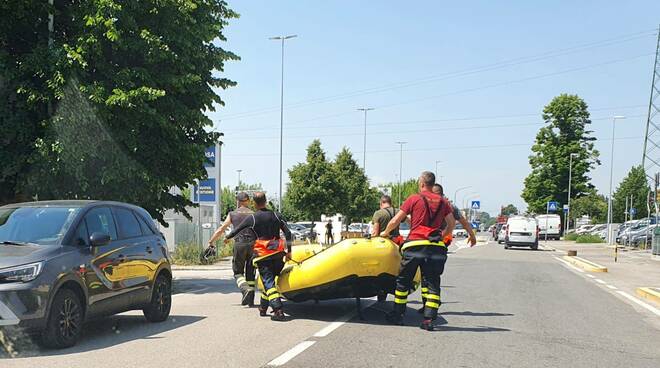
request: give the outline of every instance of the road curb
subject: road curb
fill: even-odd
[[[563,256],[563,259],[567,261],[575,266],[590,272],[608,272],[606,267],[598,264],[576,256]]]
[[[645,299],[650,300],[656,303],[660,304],[660,288],[648,287],[637,287],[636,290],[637,295]]]

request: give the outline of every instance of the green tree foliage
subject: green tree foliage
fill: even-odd
[[[36,196],[40,199],[87,198],[119,200],[139,204],[161,221],[164,210],[171,208],[183,213],[190,200],[168,192],[172,186],[183,188],[206,175],[203,165],[205,147],[212,145],[219,138],[205,129],[213,124],[204,113],[224,104],[214,89],[225,89],[236,84],[222,76],[224,63],[238,57],[218,46],[218,41],[224,41],[223,31],[229,19],[238,17],[222,0],[176,2],[149,0],[91,0],[85,1],[57,0],[53,9],[41,0],[15,0],[1,3],[0,50],[0,105],[3,158],[0,168],[0,200],[9,201]],[[49,11],[54,14],[55,22],[52,47],[48,46],[47,20]],[[4,143],[8,138],[12,147]]]
[[[644,170],[641,165],[632,167],[628,174],[618,186],[613,194],[613,222],[618,223],[623,222],[625,218],[626,198],[629,200],[631,195],[633,196],[633,208],[636,208],[637,212],[636,218],[646,217],[647,213],[647,196],[650,189],[647,182]]]
[[[307,155],[306,162],[297,164],[288,171],[290,179],[287,189],[287,199],[294,208],[309,221],[319,221],[322,215],[331,215],[337,212],[340,206],[339,201],[344,198],[344,193],[332,164],[328,162],[319,140],[314,140],[307,149]]]
[[[515,215],[519,214],[519,211],[517,207],[512,204],[508,204],[507,206],[502,207],[501,212],[502,215],[510,216],[511,215]]]
[[[417,178],[412,178],[402,182],[400,186],[399,183],[390,183],[384,186],[389,186],[391,189],[391,194],[394,208],[399,208],[404,201],[411,195],[419,192],[419,186]]]
[[[333,168],[337,176],[338,184],[342,188],[341,192],[342,196],[338,201],[337,212],[341,213],[345,218],[345,222],[346,226],[352,222],[357,221],[361,221],[371,215],[378,208],[379,202],[379,195],[378,191],[369,187],[368,179],[362,168],[360,168],[349,150],[344,147],[337,155],[333,164]]]
[[[567,202],[570,155],[574,153],[572,171],[572,185],[571,194],[572,198],[577,197],[589,192],[593,187],[589,182],[588,174],[598,163],[598,151],[594,149],[594,138],[589,135],[593,132],[586,130],[591,123],[587,105],[578,95],[561,94],[553,99],[544,109],[542,117],[546,124],[537,134],[535,143],[532,147],[532,154],[529,158],[532,171],[526,178],[524,182],[525,186],[521,196],[527,203],[529,213],[545,213],[547,201],[556,201],[562,204]]]
[[[591,190],[585,195],[571,200],[571,210],[570,215],[572,219],[579,218],[586,215],[590,217],[593,223],[602,223],[606,221],[607,215],[607,203],[606,198],[602,195],[597,194],[595,190]]]
[[[224,186],[221,191],[222,211],[221,217],[222,219],[226,218],[227,214],[232,211],[236,209],[236,187]],[[239,186],[239,191],[263,191],[262,183],[249,184],[241,182]]]

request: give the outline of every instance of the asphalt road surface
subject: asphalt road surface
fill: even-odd
[[[292,321],[279,323],[258,317],[257,310],[242,307],[229,269],[209,271],[178,271],[171,320],[158,324],[149,324],[137,313],[127,313],[90,324],[81,343],[74,348],[60,351],[28,349],[21,358],[0,361],[1,367],[212,367],[261,367],[271,365],[291,367],[656,367],[660,366],[660,311],[616,290],[615,286],[595,281],[585,273],[578,272],[560,261],[554,251],[520,249],[504,250],[502,246],[492,242],[471,248],[453,246],[443,279],[441,315],[435,332],[419,330],[420,317],[414,310],[419,307],[419,294],[412,295],[404,326],[390,326],[384,322],[384,313],[392,308],[391,297],[385,304],[365,299],[364,321],[356,318],[354,300],[345,300],[285,305]]]

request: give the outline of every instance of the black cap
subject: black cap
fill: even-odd
[[[243,192],[239,192],[236,197],[237,201],[241,202],[246,201],[248,201],[250,199],[247,193]]]

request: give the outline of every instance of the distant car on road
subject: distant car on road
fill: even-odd
[[[506,227],[505,249],[508,249],[512,246],[527,246],[534,250],[538,249],[539,233],[540,233],[537,219],[529,217],[519,216],[509,217]]]
[[[498,243],[499,244],[504,243],[506,236],[506,230],[507,226],[506,224],[502,224],[502,225],[499,229],[498,234],[496,238],[496,240]]]
[[[142,310],[146,319],[152,322],[165,321],[169,316],[171,304],[171,277],[170,261],[164,237],[157,229],[149,214],[142,208],[124,203],[100,201],[51,201],[12,204],[0,207],[0,326],[17,325],[31,332],[37,332],[42,343],[47,347],[62,348],[74,346],[81,336],[84,322],[90,319],[136,309]]]
[[[559,240],[561,236],[561,219],[559,215],[555,214],[544,214],[535,216],[540,230],[539,233],[539,239],[545,239],[547,233],[547,239]]]
[[[462,224],[458,223],[457,223],[452,233],[453,238],[461,238],[469,236],[467,230],[463,228]]]

